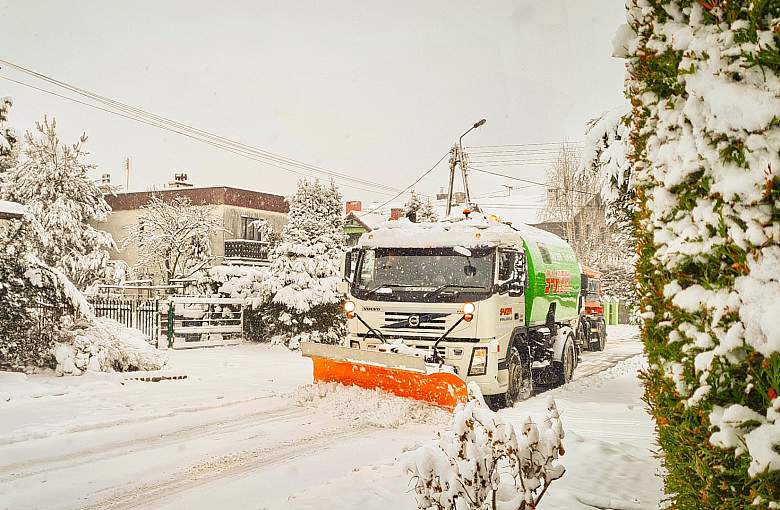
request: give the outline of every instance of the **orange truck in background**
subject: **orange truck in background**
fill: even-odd
[[[578,337],[581,341],[583,350],[600,351],[604,349],[607,335],[604,314],[604,307],[601,289],[601,273],[586,266],[581,266],[581,284],[579,333]]]

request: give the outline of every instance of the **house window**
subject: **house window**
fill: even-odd
[[[261,232],[256,225],[251,224],[260,218],[246,217],[248,216],[241,216],[241,238],[246,240],[250,240],[261,241]]]

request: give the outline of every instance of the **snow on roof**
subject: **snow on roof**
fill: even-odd
[[[370,233],[364,234],[359,241],[359,247],[397,247],[428,248],[448,246],[462,246],[466,247],[489,246],[517,246],[522,239],[520,232],[505,224],[493,221],[479,214],[467,219],[454,219],[430,223],[413,223],[405,218],[385,222]]]
[[[375,212],[370,212],[352,211],[346,216],[354,218],[371,230],[373,230],[388,221],[388,215],[383,213]]]
[[[14,202],[0,200],[0,219],[19,219],[30,213],[24,205]]]

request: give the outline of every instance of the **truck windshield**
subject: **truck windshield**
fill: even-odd
[[[451,248],[378,248],[363,250],[355,285],[356,294],[361,294],[370,299],[382,299],[382,296],[412,292],[420,292],[426,299],[437,300],[437,294],[442,293],[438,297],[458,295],[465,293],[482,293],[490,291],[493,281],[494,256],[495,250],[490,248],[472,249],[469,257],[457,253]]]

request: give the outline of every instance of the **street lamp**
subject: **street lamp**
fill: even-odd
[[[462,143],[462,139],[471,131],[482,126],[486,123],[486,119],[483,118],[476,122],[466,131],[459,137],[458,146],[458,157],[453,159],[453,162],[458,161],[460,162],[464,187],[464,191],[466,195],[466,201],[470,206],[470,194],[468,186],[466,171],[463,160],[464,160],[464,155]],[[446,208],[446,215],[449,216],[451,212],[452,199],[454,183],[454,176],[455,166],[454,163],[451,167],[449,187],[448,196],[448,200]]]

